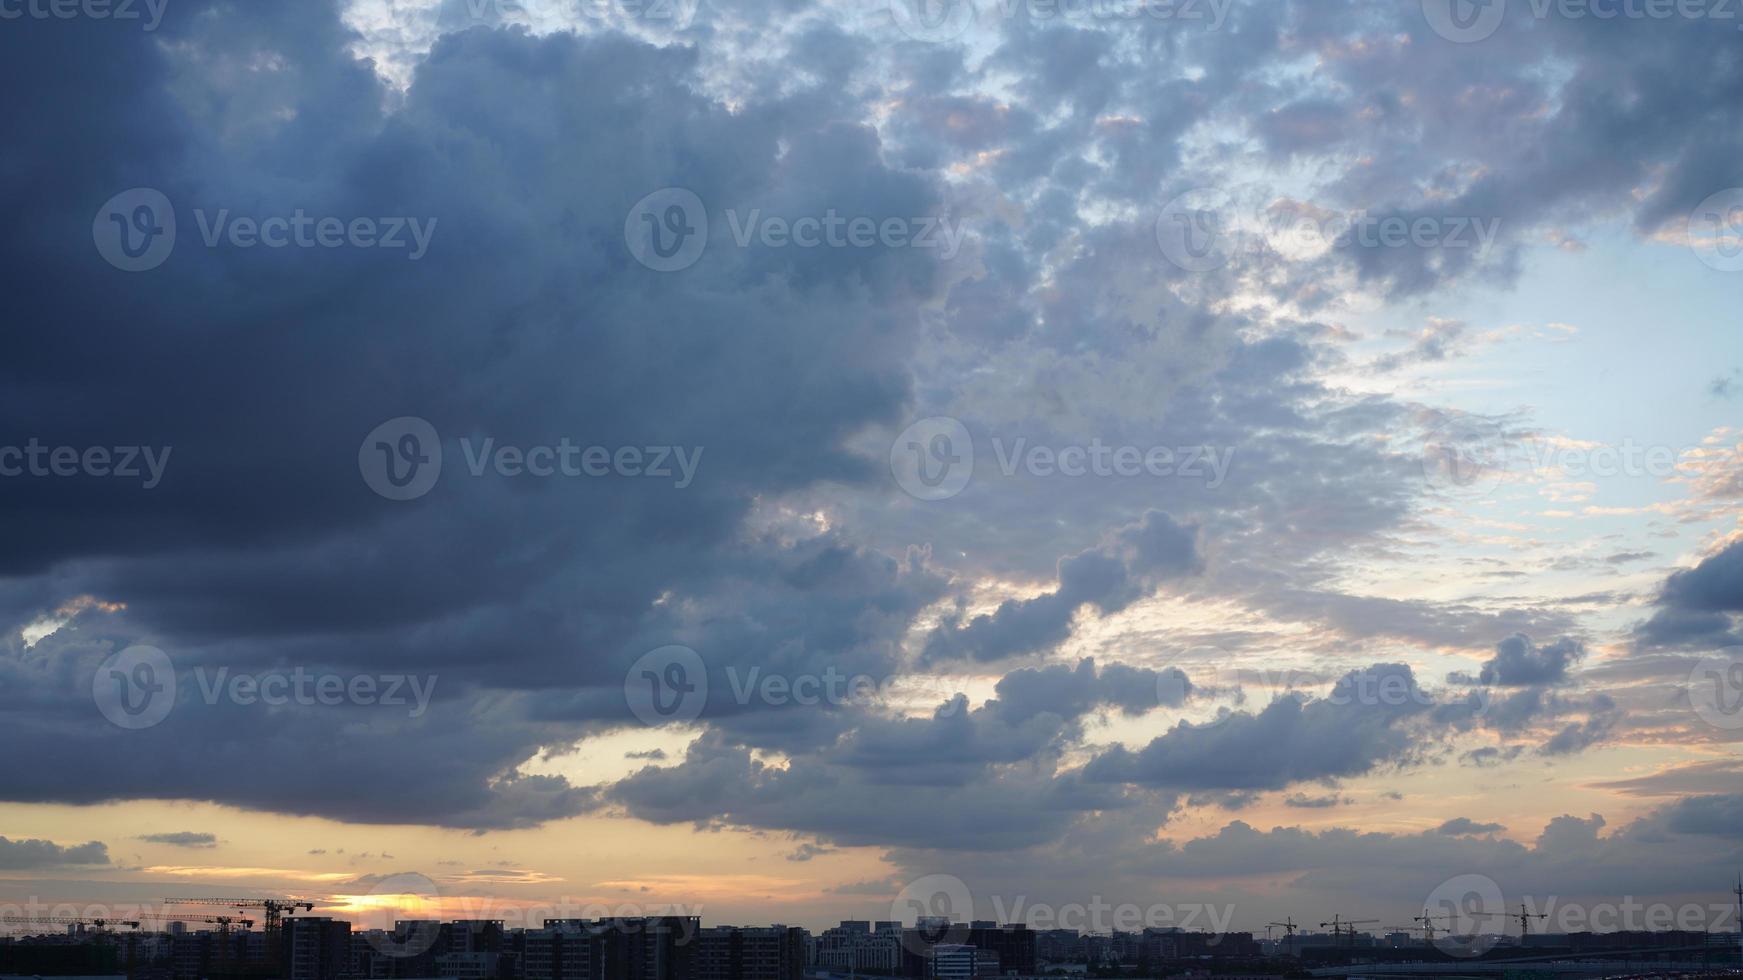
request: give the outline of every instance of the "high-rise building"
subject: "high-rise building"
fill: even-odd
[[[284,919],[280,927],[280,959],[286,980],[338,980],[349,975],[351,965],[350,922],[324,917],[311,917],[297,916]]]
[[[977,980],[981,978],[998,976],[1000,969],[1000,963],[996,953],[965,944],[941,944],[931,948],[929,980]]]
[[[776,925],[771,927],[745,928],[722,926],[701,930],[693,963],[693,980],[801,980],[805,963],[805,931],[799,928]]]
[[[1035,931],[1022,924],[999,925],[989,922],[976,922],[972,924],[965,943],[995,955],[1000,972],[1027,976],[1036,974],[1036,951],[1037,939]]]
[[[593,936],[588,930],[571,925],[554,927],[548,920],[544,929],[526,929],[521,938],[523,946],[521,963],[524,980],[594,980]]]

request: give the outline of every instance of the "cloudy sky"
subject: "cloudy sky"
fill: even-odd
[[[1743,542],[1735,508],[1743,493],[1743,13],[1714,4],[1602,17],[1583,5],[1429,0],[910,4],[903,0],[133,0],[130,6],[5,4],[0,26],[3,346],[0,350],[0,902],[139,903],[185,894],[296,895],[373,925],[401,910],[498,918],[533,904],[700,911],[707,923],[893,918],[916,893],[968,894],[978,917],[1102,902],[1230,908],[1233,928],[1344,916],[1403,922],[1448,880],[1491,879],[1510,903],[1723,902],[1743,853]]]

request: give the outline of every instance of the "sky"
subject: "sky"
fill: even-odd
[[[1552,927],[1737,929],[1730,888],[1743,859],[1743,429],[1743,32],[1728,6],[1433,0],[914,4],[906,0],[142,0],[116,5],[0,3],[3,339],[0,376],[0,913],[110,915],[171,897],[295,896],[369,927],[409,915],[511,919],[684,911],[712,924],[907,918],[929,911],[1103,931],[1152,925],[1259,930],[1281,918],[1402,923],[1449,898],[1549,911]]]

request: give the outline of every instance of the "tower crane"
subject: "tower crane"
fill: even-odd
[[[1519,914],[1511,917],[1519,919],[1521,926],[1521,944],[1529,932],[1529,923],[1532,918],[1547,919],[1547,913],[1539,913],[1535,914],[1529,913],[1526,905],[1521,901]]]
[[[1293,922],[1292,917],[1287,917],[1283,922],[1272,922],[1267,925],[1267,930],[1274,927],[1284,928],[1286,933],[1285,945],[1289,948],[1294,950],[1294,938],[1295,932],[1299,926]]]
[[[1423,931],[1425,942],[1433,944],[1437,927],[1437,921],[1444,919],[1444,916],[1436,916],[1429,913],[1428,909],[1424,908],[1423,915],[1414,917],[1413,921],[1420,924],[1419,928]]]
[[[28,925],[43,924],[93,926],[102,931],[112,925],[138,929],[141,923],[136,920],[123,920],[103,918],[90,918],[47,916],[7,915],[0,917],[0,923],[11,925]]]
[[[1333,937],[1344,936],[1347,945],[1353,946],[1353,938],[1356,933],[1355,926],[1360,925],[1377,924],[1379,920],[1372,919],[1366,920],[1355,920],[1343,919],[1341,915],[1335,915],[1332,921],[1319,923],[1321,928],[1331,926]]]
[[[299,909],[313,911],[314,904],[306,900],[282,898],[201,898],[179,899],[164,899],[165,904],[192,905],[218,905],[238,909],[259,909],[263,911],[264,925],[267,936],[268,948],[273,948],[273,942],[279,930],[282,915],[288,912],[292,914]]]

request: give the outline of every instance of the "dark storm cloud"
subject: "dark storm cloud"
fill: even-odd
[[[1513,632],[1559,637],[1572,627],[1559,611],[1345,594],[1323,584],[1414,515],[1416,464],[1381,439],[1423,421],[1410,405],[1326,383],[1342,362],[1332,326],[1264,315],[1230,300],[1256,287],[1310,309],[1328,302],[1327,272],[1353,272],[1367,288],[1415,296],[1480,275],[1511,275],[1516,244],[1553,221],[1625,211],[1647,233],[1688,210],[1735,159],[1740,70],[1731,36],[1679,25],[1625,35],[1597,22],[1503,31],[1483,53],[1433,38],[1413,5],[1240,5],[1226,26],[1009,23],[983,62],[950,45],[882,44],[815,21],[775,39],[759,23],[703,25],[709,43],[655,46],[602,29],[545,36],[482,27],[443,36],[401,94],[354,57],[334,6],[177,2],[156,38],[101,22],[0,31],[8,173],[0,268],[9,303],[0,442],[174,445],[164,484],[148,494],[107,481],[0,481],[0,626],[66,617],[60,633],[0,650],[0,735],[10,747],[0,799],[81,803],[162,796],[357,821],[518,828],[611,806],[648,820],[781,828],[842,843],[1005,849],[1041,846],[1080,830],[1084,813],[1142,813],[1117,830],[1147,840],[1181,793],[1234,806],[1266,791],[1413,761],[1442,730],[1470,728],[1470,704],[1370,706],[1288,698],[1208,727],[1180,724],[1139,751],[1098,749],[1087,773],[1062,767],[1092,713],[1178,707],[1191,681],[1113,661],[1045,664],[1081,617],[1115,613],[1164,588],[1347,638],[1483,651]],[[926,660],[973,664],[1031,655],[979,709],[958,698],[917,719],[832,704],[805,710],[710,699],[701,737],[682,761],[600,788],[516,772],[528,757],[628,721],[621,685],[638,655],[671,642],[694,647],[719,692],[735,671],[895,673],[914,623],[941,603],[952,614],[923,640]],[[1185,139],[1256,119],[1254,152],[1325,167],[1327,203],[1384,216],[1503,218],[1494,256],[1445,249],[1339,250],[1319,262],[1289,264],[1271,253],[1199,276],[1157,254],[1153,209],[1200,178]],[[985,431],[1239,449],[1226,485],[976,482],[958,510],[892,505],[883,460],[851,443],[919,413],[955,412]],[[180,666],[422,672],[439,679],[427,714],[204,703],[191,679],[163,725],[123,733],[93,711],[90,680],[106,654],[137,641],[164,646]],[[631,204],[664,185],[692,188],[708,206],[774,214],[967,215],[974,225],[963,260],[947,267],[920,250],[735,248],[719,219],[702,262],[673,276],[636,265],[621,238]],[[692,487],[464,478],[459,439],[684,445],[707,449]],[[193,208],[439,218],[429,253],[414,264],[379,252],[201,248]],[[90,247],[91,215],[112,193],[156,186],[176,202],[185,238],[160,270],[129,276],[105,266]],[[357,475],[357,443],[379,421],[425,416],[443,436],[451,467],[428,498],[397,505],[370,494]],[[1697,583],[1668,588],[1661,635],[1719,637],[1734,610]],[[1555,752],[1601,741],[1612,717],[1560,720],[1534,691],[1511,707],[1518,726],[1553,716]],[[970,589],[1004,574],[1055,588],[968,618]],[[1306,92],[1276,69],[1312,50],[1326,83]],[[1456,349],[1454,330],[1410,352],[1429,361]],[[477,21],[451,0],[435,19],[455,29]],[[1472,761],[1513,758],[1517,748],[1482,747]],[[758,762],[757,749],[790,755],[788,769]]]
[[[0,730],[38,764],[3,781],[6,798],[74,802],[163,795],[342,818],[484,827],[526,826],[590,809],[591,791],[513,770],[541,746],[627,719],[621,688],[627,666],[646,649],[690,637],[710,663],[889,665],[888,642],[937,589],[925,575],[843,543],[742,533],[755,499],[820,480],[864,481],[872,468],[840,446],[847,432],[894,416],[906,393],[916,307],[934,291],[936,258],[918,250],[714,249],[685,276],[661,276],[633,263],[621,234],[631,204],[662,185],[689,186],[713,206],[921,217],[939,208],[933,182],[880,165],[875,133],[820,102],[767,103],[740,114],[695,91],[695,52],[623,39],[475,30],[443,39],[396,111],[368,65],[351,59],[331,4],[281,8],[187,3],[152,42],[109,29],[4,31],[1,71],[16,91],[39,91],[8,114],[13,214],[0,246],[19,319],[58,327],[14,332],[8,339],[6,443],[174,445],[164,484],[148,494],[96,480],[2,482],[10,572],[4,604],[15,628],[82,594],[118,605],[79,613],[80,643],[58,635],[5,659],[13,705]],[[143,638],[171,652],[179,667],[306,665],[340,672],[418,670],[441,679],[429,714],[347,730],[322,709],[248,710],[191,696],[159,728],[124,734],[93,713],[88,678],[106,652]],[[684,490],[612,480],[518,481],[465,478],[458,439],[706,447],[698,481]],[[193,209],[261,214],[418,215],[441,220],[420,262],[366,250],[201,248]],[[380,500],[358,478],[357,445],[376,423],[405,413],[426,417],[445,438],[450,464],[436,490],[412,505]],[[91,213],[109,196],[131,186],[159,187],[176,205],[184,233],[168,263],[144,275],[109,270],[90,246]],[[218,765],[219,746],[237,740],[282,759],[270,770]],[[86,58],[97,68],[50,96],[25,79]],[[563,692],[469,702],[486,688],[540,691]],[[236,57],[274,64],[272,72],[246,71]],[[634,126],[637,140],[598,139]],[[440,781],[422,760],[444,759]]]
[[[1016,723],[1047,711],[1070,720],[1106,704],[1130,714],[1142,713],[1158,706],[1178,706],[1194,690],[1188,676],[1175,667],[1159,671],[1108,663],[1098,671],[1093,659],[1084,659],[1073,668],[1060,664],[1034,669],[1019,669],[1006,674],[997,685],[993,710]]]
[[[1726,837],[1732,837],[1743,822],[1743,794],[1692,796],[1678,801],[1666,810],[1666,827],[1674,833]]]
[[[137,838],[143,841],[187,848],[214,848],[218,843],[216,835],[208,832],[177,831],[141,835]]]
[[[1264,829],[1238,819],[1213,832],[1181,840],[1156,840],[1139,828],[1153,827],[1153,815],[1135,810],[1079,821],[1058,843],[1014,853],[980,854],[897,848],[891,856],[909,877],[942,872],[958,875],[977,896],[1032,895],[1035,881],[1046,880],[1063,895],[1099,895],[1112,902],[1129,901],[1144,905],[1171,900],[1157,880],[1190,879],[1197,900],[1234,903],[1246,915],[1257,909],[1281,911],[1304,902],[1353,901],[1373,910],[1378,903],[1400,910],[1418,909],[1439,884],[1458,874],[1482,874],[1495,880],[1512,903],[1527,895],[1540,903],[1552,896],[1557,904],[1614,902],[1617,894],[1685,899],[1709,915],[1713,892],[1728,886],[1729,878],[1713,878],[1713,867],[1728,868],[1743,857],[1734,840],[1719,846],[1697,826],[1686,832],[1672,828],[1674,807],[1666,807],[1609,831],[1603,816],[1562,816],[1549,821],[1535,839],[1512,840],[1496,835],[1447,834],[1437,827],[1417,833],[1372,832],[1350,827],[1311,828],[1280,826]],[[1249,889],[1237,880],[1242,875],[1262,876],[1263,889]],[[1086,865],[1085,853],[1100,854],[1105,860]]]
[[[1285,806],[1304,809],[1325,809],[1334,808],[1352,801],[1335,793],[1318,796],[1309,796],[1304,793],[1294,793],[1285,797],[1283,801]]]
[[[1087,780],[1135,783],[1150,787],[1189,790],[1281,789],[1295,782],[1362,775],[1384,764],[1406,762],[1420,749],[1418,735],[1410,730],[1410,720],[1430,712],[1433,704],[1418,688],[1408,665],[1381,664],[1343,676],[1327,697],[1310,699],[1294,695],[1279,696],[1256,714],[1234,713],[1206,726],[1183,721],[1136,752],[1117,746],[1091,760],[1083,770]]]
[[[1506,829],[1503,825],[1496,823],[1480,823],[1464,817],[1460,817],[1447,820],[1435,829],[1437,833],[1453,836],[1465,836],[1489,834],[1495,833]]]
[[[91,842],[80,845],[64,846],[48,840],[36,839],[12,840],[0,835],[0,869],[9,870],[37,869],[89,865],[109,865],[109,859],[106,845],[100,842]]]
[[[965,781],[939,783],[920,775],[876,766],[870,773],[798,759],[782,770],[751,759],[750,752],[710,740],[692,744],[682,764],[666,769],[647,768],[615,785],[610,795],[633,816],[659,823],[723,824],[786,830],[814,835],[830,843],[844,846],[905,844],[971,850],[1007,850],[1050,841],[1068,826],[1074,814],[1105,804],[1097,794],[1075,794],[1044,772],[981,769]],[[900,805],[892,805],[894,788],[899,785]],[[958,764],[960,777],[974,767]],[[922,768],[927,762],[920,757],[911,763]]]
[[[1191,572],[1199,563],[1194,528],[1180,526],[1167,513],[1149,512],[1138,524],[1119,530],[1108,544],[1059,561],[1057,587],[1053,592],[1028,600],[1006,600],[993,613],[977,615],[963,625],[958,617],[950,617],[929,636],[923,658],[932,661],[960,658],[978,661],[992,661],[1041,652],[1059,644],[1069,635],[1072,618],[1080,607],[1093,604],[1103,615],[1117,612],[1146,595],[1160,582]]]
[[[1736,542],[1705,558],[1694,567],[1673,572],[1661,587],[1653,615],[1636,628],[1636,637],[1643,646],[1680,648],[1725,647],[1743,643],[1735,628],[1735,614],[1743,612],[1743,542]]]
[[[1743,612],[1743,542],[1738,542],[1705,559],[1694,568],[1673,573],[1667,580],[1662,590],[1661,601],[1676,608],[1699,612]]]
[[[1483,666],[1478,678],[1479,684],[1509,687],[1532,686],[1559,683],[1566,679],[1569,668],[1583,658],[1585,653],[1583,644],[1572,638],[1564,638],[1540,647],[1533,644],[1531,638],[1523,634],[1513,634],[1497,645],[1495,656]]]

